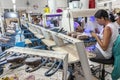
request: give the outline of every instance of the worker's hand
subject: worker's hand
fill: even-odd
[[[94,32],[91,32],[92,37],[96,38],[97,36],[98,35]]]

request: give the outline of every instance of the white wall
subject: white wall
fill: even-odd
[[[80,5],[81,9],[88,9],[89,1],[90,0],[80,0],[79,7]]]
[[[110,5],[109,7],[109,3],[106,2],[110,2],[108,1],[104,1],[102,2],[100,3],[102,4],[98,4],[98,8],[104,8],[102,9],[108,8],[109,10]],[[120,8],[120,0],[113,0],[112,2],[112,6],[113,10],[115,8]],[[108,6],[104,6],[105,2],[108,4],[106,5]]]
[[[36,13],[43,12],[43,8],[46,7],[44,6],[48,4],[47,1],[47,0],[28,0],[30,4],[29,8],[27,8],[26,2],[28,1],[26,0],[16,0],[16,5],[17,9],[21,9],[25,10],[25,9],[29,11],[38,12]],[[56,9],[55,10],[58,8],[66,8],[67,6],[67,0],[55,0],[51,1],[53,0],[48,0],[48,1],[51,6],[52,4],[52,9]],[[12,0],[0,0],[1,4],[1,8],[2,8],[5,9],[3,8],[8,9],[12,9],[13,7]],[[38,5],[38,9],[35,10],[33,7],[33,5],[37,5],[36,4]],[[54,3],[56,5],[53,6]],[[54,1],[56,2],[53,2]]]
[[[60,8],[65,9],[67,6],[67,0],[56,0],[57,9],[58,8]]]
[[[2,12],[1,3],[0,1],[0,14]]]
[[[21,9],[26,10],[24,9],[28,10],[32,10],[34,12],[43,12],[43,9],[46,4],[47,4],[47,0],[29,0],[30,5],[28,9],[26,3],[27,0],[16,0],[16,5],[17,9]],[[10,0],[0,0],[1,4],[1,8],[10,9],[14,8],[13,7],[12,1]],[[37,4],[38,5],[38,9],[36,11],[33,7],[33,5],[34,5]]]
[[[6,8],[11,9],[13,7],[12,4],[12,0],[0,0],[1,4],[1,8]]]
[[[115,8],[120,8],[120,0],[117,0],[113,2],[112,7]]]
[[[28,0],[16,0],[16,8],[19,9],[24,9],[28,6],[26,6],[26,2],[24,2]]]
[[[43,14],[43,9],[47,3],[47,0],[29,0],[30,2],[30,10],[37,13],[42,12]],[[38,5],[38,9],[36,11],[33,7],[33,5]]]
[[[55,13],[56,11],[56,0],[48,0],[48,5],[50,9],[50,13]]]
[[[51,13],[55,13],[56,11],[56,9],[61,8],[62,9],[66,9],[67,5],[67,0],[48,0],[48,4],[51,10],[50,9]]]

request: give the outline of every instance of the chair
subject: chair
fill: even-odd
[[[101,73],[103,74],[98,77],[102,80],[105,80],[105,71],[106,73],[105,68],[105,64],[109,64],[107,65],[111,64],[110,65],[114,63],[114,67],[112,73],[111,74],[112,80],[116,80],[120,78],[120,36],[119,34],[113,45],[112,49],[112,53],[115,53],[111,55],[113,55],[111,59],[103,59],[105,60],[100,59],[102,60],[93,58],[90,59],[91,61],[99,63],[103,65],[102,67],[103,67],[101,72],[103,72]],[[113,57],[114,57],[114,58],[113,59]]]
[[[96,58],[90,58],[90,61],[95,62],[100,64],[99,68],[96,69],[94,72],[93,69],[91,68],[92,71],[94,73],[95,72],[95,75],[96,73],[99,72],[99,77],[98,77],[100,80],[105,80],[105,78],[107,74],[112,74],[106,71],[105,71],[105,65],[113,65],[114,64],[114,58],[112,57],[110,59],[96,59]],[[94,68],[94,67],[93,68]],[[95,71],[96,71],[96,72]]]

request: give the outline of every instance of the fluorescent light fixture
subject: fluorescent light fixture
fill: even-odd
[[[16,0],[12,0],[12,3],[15,4],[16,2]]]
[[[16,11],[16,5],[14,3],[13,8],[13,10]]]

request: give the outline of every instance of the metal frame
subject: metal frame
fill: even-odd
[[[77,54],[74,54],[79,56],[79,60],[81,63],[84,74],[86,80],[93,80],[92,77],[92,76],[89,65],[88,60],[86,53],[85,48],[83,41],[70,37],[61,33],[57,33],[44,28],[40,28],[44,30],[45,31],[41,31],[44,32],[43,35],[46,34],[44,35],[48,36],[50,35],[45,33],[48,32],[51,34],[52,34],[52,36],[56,44],[56,46],[64,46],[65,45],[64,40],[69,42],[75,45],[75,46],[77,50]]]

